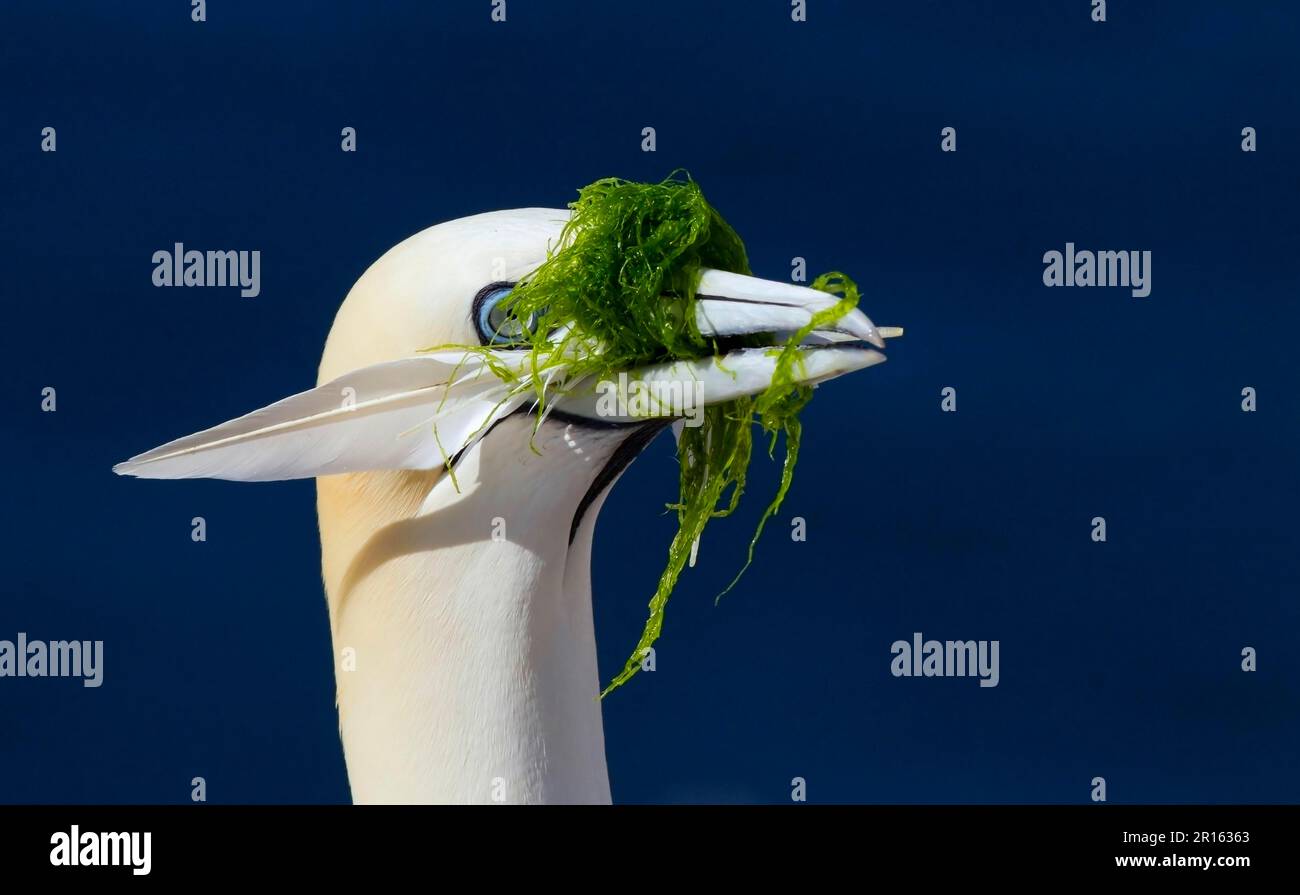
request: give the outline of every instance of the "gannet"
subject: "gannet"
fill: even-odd
[[[324,349],[315,387],[207,430],[162,445],[113,467],[118,474],[163,479],[206,477],[246,482],[316,477],[323,574],[333,641],[340,729],[353,801],[360,803],[607,803],[612,799],[606,764],[592,607],[590,562],[594,525],[607,492],[624,469],[672,419],[601,416],[590,391],[576,386],[549,407],[539,427],[530,394],[514,394],[474,355],[441,345],[487,345],[504,364],[526,357],[494,308],[515,282],[537,268],[556,244],[570,211],[532,208],[480,214],[433,226],[397,244],[363,273],[339,308]],[[796,330],[837,299],[810,288],[706,268],[700,275],[696,307],[700,331],[716,338]],[[658,364],[631,373],[645,379],[698,381],[709,404],[760,392],[771,382],[775,352],[753,347],[727,351],[721,358]],[[884,361],[882,334],[861,310],[853,310],[805,340],[799,379],[813,384]]]

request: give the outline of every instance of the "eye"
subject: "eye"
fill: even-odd
[[[524,342],[523,324],[503,307],[503,300],[511,293],[514,283],[492,283],[480,290],[475,299],[474,306],[474,317],[480,340],[483,344],[495,344],[502,345]]]

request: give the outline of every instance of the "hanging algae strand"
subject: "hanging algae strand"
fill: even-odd
[[[605,178],[580,189],[570,217],[545,262],[515,286],[501,304],[506,313],[523,324],[522,338],[529,357],[520,368],[495,360],[490,349],[474,347],[497,376],[516,388],[534,392],[537,426],[544,417],[559,373],[566,384],[593,377],[598,381],[644,364],[717,355],[716,345],[700,333],[696,321],[696,287],[704,267],[749,275],[750,271],[743,242],[684,172],[675,172],[659,184]],[[769,456],[784,432],[785,450],[779,490],[765,511],[748,549],[747,567],[764,524],[777,511],[789,488],[798,454],[800,430],[798,415],[813,390],[796,382],[801,360],[797,344],[812,330],[830,324],[857,305],[857,289],[842,273],[818,277],[811,287],[840,296],[836,305],[820,312],[782,345],[769,348],[778,357],[770,386],[760,394],[705,407],[702,426],[684,429],[679,442],[680,497],[675,509],[679,527],[669,547],[667,563],[651,600],[645,628],[630,658],[601,696],[623,684],[640,669],[643,655],[661,634],[665,607],[695,543],[710,519],[731,514],[744,491],[755,424],[770,436]],[[766,344],[750,338],[753,348]]]
[[[837,320],[858,305],[858,290],[852,280],[840,273],[828,273],[817,278],[810,287],[840,296],[838,303],[818,313],[778,349],[776,367],[769,387],[760,394],[706,407],[703,426],[683,429],[677,448],[680,468],[680,502],[671,508],[677,511],[679,527],[669,547],[667,564],[649,604],[649,615],[639,641],[620,672],[601,693],[602,698],[640,671],[644,656],[661,634],[665,608],[680,574],[689,559],[692,546],[711,518],[728,515],[735,509],[744,490],[752,449],[753,424],[770,434],[768,455],[773,457],[780,434],[785,434],[785,452],[777,492],[763,513],[750,542],[745,563],[718,599],[732,588],[752,562],[755,547],[767,521],[779,510],[792,482],[800,444],[801,428],[798,414],[812,397],[812,387],[796,382],[801,360],[797,345],[810,333]]]

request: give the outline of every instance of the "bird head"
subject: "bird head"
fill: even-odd
[[[143,478],[211,478],[258,481],[316,477],[324,577],[335,646],[340,722],[354,798],[360,801],[472,801],[484,799],[488,781],[511,781],[511,800],[608,801],[590,591],[590,559],[595,518],[612,483],[655,435],[693,410],[665,400],[633,405],[606,401],[593,377],[578,376],[604,348],[599,340],[576,338],[541,371],[506,298],[562,247],[568,210],[524,209],[481,214],[434,226],[393,247],[361,276],[338,311],[326,344],[315,387],[132,458],[114,471]],[[617,370],[627,379],[714,404],[762,393],[781,361],[772,347],[789,333],[806,331],[792,370],[795,382],[812,384],[881,362],[882,333],[857,308],[840,313],[835,295],[707,267],[698,272],[693,308],[696,332],[714,350],[706,356],[656,359]]]
[[[557,246],[570,211],[534,208],[484,213],[433,226],[393,247],[363,274],[339,309],[322,357],[317,386],[220,425],[168,443],[116,465],[116,473],[146,478],[209,478],[262,481],[373,471],[452,469],[468,449],[485,440],[496,441],[498,424],[512,416],[536,417],[536,392],[501,378],[501,370],[526,375],[532,355],[519,336],[522,324],[502,312],[512,288],[547,260]],[[700,271],[694,306],[698,332],[717,348],[714,356],[639,365],[626,370],[627,380],[663,394],[699,394],[706,405],[758,393],[770,385],[778,354],[753,340],[773,344],[836,304],[836,297],[814,289],[708,268]],[[551,373],[559,383],[545,418],[576,430],[595,430],[614,444],[648,428],[657,430],[689,411],[651,400],[638,409],[619,402],[601,403],[601,382],[565,380],[562,364]],[[807,335],[799,351],[796,382],[813,384],[884,361],[882,332],[857,308]],[[600,344],[578,342],[580,351],[600,352]]]

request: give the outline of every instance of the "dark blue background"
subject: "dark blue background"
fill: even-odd
[[[715,523],[671,605],[657,668],[605,701],[609,764],[616,801],[788,801],[791,777],[806,777],[810,801],[1088,802],[1091,777],[1105,776],[1111,802],[1297,802],[1298,485],[1296,222],[1300,13],[1293,3],[1111,2],[1107,24],[1090,22],[1088,2],[811,2],[807,24],[791,23],[788,2],[510,3],[507,24],[489,22],[490,3],[211,2],[203,25],[177,0],[144,4],[8,2],[0,32],[2,198],[5,522],[0,638],[104,639],[105,685],[0,678],[0,801],[187,802],[191,776],[205,775],[212,802],[342,801],[349,797],[337,732],[312,483],[152,482],[113,477],[112,462],[310,386],[332,314],[354,280],[386,248],[433,223],[485,210],[569,202],[580,185],[609,174],[648,181],[685,166],[747,240],[756,273],[786,279],[792,255],[857,276],[872,319],[908,328],[886,365],[824,387],[806,413],[806,450],[788,501],[741,586],[715,607],[775,478],[764,460],[742,518]],[[604,508],[594,569],[601,670],[607,679],[634,645],[674,522],[660,511],[676,487],[670,440],[662,439],[630,470]],[[891,678],[889,644],[911,636],[1001,640],[1001,684]],[[151,287],[152,253],[179,240],[191,247],[261,249],[263,293]],[[1069,240],[1086,249],[1151,249],[1154,291],[1044,288],[1041,255]],[[939,130],[957,127],[959,152],[939,152]],[[339,151],[341,127],[357,127],[359,152]],[[939,412],[942,387],[958,388],[958,413]],[[58,388],[58,412],[39,412],[42,387]],[[45,125],[58,127],[57,153],[38,151]],[[792,515],[807,517],[807,543],[788,538]],[[1108,543],[1089,540],[1094,515],[1109,520]],[[1245,125],[1258,128],[1259,152],[1239,151]],[[640,152],[641,127],[657,128],[658,152]],[[1243,386],[1259,390],[1259,412],[1240,411]],[[1260,651],[1256,674],[1239,670],[1245,645]],[[194,515],[207,517],[209,541],[190,542]]]

